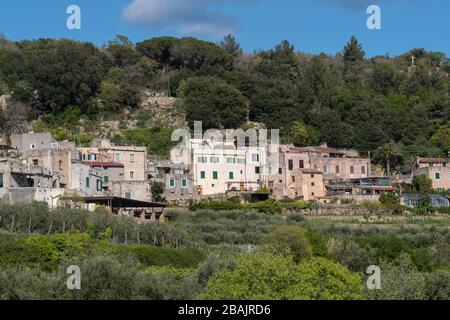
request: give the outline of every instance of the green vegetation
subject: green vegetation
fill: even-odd
[[[157,222],[141,225],[128,218],[113,216],[101,210],[92,213],[82,210],[56,209],[50,212],[45,205],[37,203],[31,205],[0,205],[0,299],[223,299],[448,299],[450,284],[450,232],[446,225],[355,225],[341,221],[314,221],[292,212],[286,215],[265,213],[246,208],[220,210],[200,209],[193,211],[169,209],[167,214],[172,220],[164,224]],[[365,290],[366,268],[374,263],[382,268],[382,291]],[[66,290],[67,275],[66,269],[69,265],[80,265],[83,279],[81,290]]]
[[[0,128],[6,135],[26,130],[26,124],[36,122],[35,126],[41,130],[50,130],[60,139],[73,139],[82,144],[98,133],[96,123],[107,120],[121,121],[120,129],[109,130],[107,135],[117,134],[120,141],[146,145],[153,154],[167,155],[171,122],[151,124],[156,128],[146,128],[147,122],[154,114],[141,106],[143,92],[162,92],[179,99],[175,106],[192,126],[194,120],[203,120],[203,128],[218,127],[235,128],[249,120],[264,123],[267,127],[281,129],[281,140],[302,146],[324,141],[335,147],[349,147],[374,154],[374,162],[384,167],[386,172],[407,172],[415,156],[444,156],[448,150],[450,69],[450,60],[443,53],[414,49],[396,57],[382,56],[366,58],[362,44],[354,37],[346,44],[341,53],[335,55],[298,53],[286,39],[271,49],[248,54],[243,53],[235,38],[230,35],[218,44],[190,38],[157,37],[134,44],[125,36],[119,36],[100,49],[91,44],[68,40],[55,40],[45,39],[15,42],[0,39],[0,93],[12,95],[0,115]],[[416,59],[413,66],[410,59],[413,55]]]

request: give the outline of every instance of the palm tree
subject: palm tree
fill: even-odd
[[[401,152],[398,145],[392,141],[388,143],[381,146],[376,150],[375,155],[378,158],[382,160],[382,161],[385,165],[386,172],[386,176],[391,176],[391,165],[392,161],[398,161],[402,156]]]

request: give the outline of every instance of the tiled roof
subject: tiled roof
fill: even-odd
[[[123,168],[124,166],[123,164],[114,162],[109,162],[91,161],[84,161],[83,163],[91,166],[98,167],[116,167]]]
[[[310,152],[315,153],[325,153],[340,154],[344,154],[344,153],[336,149],[328,147],[318,146],[314,146],[310,147],[290,147],[288,152],[297,153],[306,153]]]
[[[415,160],[418,162],[423,163],[448,163],[450,162],[450,158],[423,158],[419,157]]]

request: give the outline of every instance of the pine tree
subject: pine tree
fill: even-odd
[[[361,61],[363,61],[365,56],[365,53],[361,45],[355,36],[352,36],[351,40],[350,40],[344,48],[343,52],[343,56],[346,63],[353,63]]]
[[[220,47],[223,49],[228,53],[234,56],[235,57],[242,55],[243,51],[233,35],[229,34],[224,37],[224,38],[220,43]]]

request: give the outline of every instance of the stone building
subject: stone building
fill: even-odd
[[[318,200],[325,196],[325,189],[323,177],[323,173],[317,169],[297,169],[291,172],[290,182],[286,187],[281,180],[275,181],[273,180],[268,183],[268,187],[276,199],[290,198],[290,199],[307,201]]]
[[[55,141],[52,136],[50,132],[36,133],[16,134],[11,136],[11,146],[16,149],[23,153],[28,151],[35,150],[53,149],[57,147],[55,147]]]
[[[424,175],[428,178],[432,180],[432,188],[437,191],[446,191],[450,189],[450,158],[423,158],[417,157],[412,165],[412,169],[411,178],[417,176]]]
[[[188,171],[183,165],[177,165],[167,160],[160,160],[150,159],[147,164],[147,178],[153,182],[161,182],[164,186],[164,193],[162,194],[162,198],[168,201],[185,201],[189,199],[196,199],[196,190],[195,188],[193,174]]]
[[[352,150],[342,150],[328,147],[326,143],[319,146],[305,147],[301,148],[284,145],[280,147],[280,166],[278,174],[278,178],[282,180],[285,185],[288,184],[294,170],[299,169],[315,169],[320,170],[323,174],[324,180],[366,178],[370,176],[370,160],[360,157],[356,151]]]
[[[124,166],[124,175],[122,180],[133,181],[142,181],[146,180],[145,171],[146,166],[147,148],[145,147],[129,146],[117,146],[106,139],[97,139],[92,141],[90,147],[81,147],[77,149],[80,150],[82,161],[89,161],[110,162],[119,163]]]

